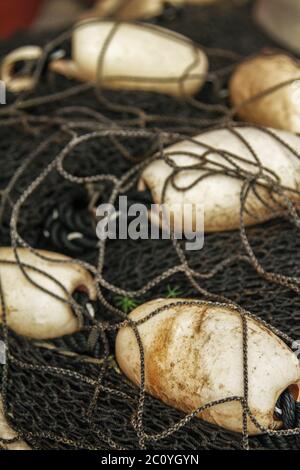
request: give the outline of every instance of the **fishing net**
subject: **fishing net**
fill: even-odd
[[[233,7],[226,3],[215,7],[187,7],[171,20],[163,17],[156,22],[186,35],[206,48],[211,67],[205,86],[195,99],[176,100],[166,95],[142,92],[105,90],[99,85],[79,84],[50,73],[46,66],[53,50],[64,45],[71,33],[63,34],[58,38],[34,38],[34,43],[46,44],[43,56],[33,70],[37,85],[32,92],[9,98],[8,105],[0,109],[1,137],[1,246],[14,246],[17,264],[30,281],[30,270],[20,262],[17,247],[25,246],[43,258],[35,249],[53,250],[70,256],[94,275],[99,299],[92,303],[82,294],[76,293],[70,304],[83,325],[79,333],[49,341],[28,340],[7,329],[5,295],[1,294],[4,315],[1,336],[6,345],[7,361],[1,369],[3,403],[7,419],[20,437],[36,449],[212,449],[271,448],[280,449],[299,448],[299,411],[290,394],[285,392],[278,403],[285,426],[281,431],[264,430],[255,420],[248,405],[248,380],[247,363],[248,319],[257,316],[289,345],[298,337],[299,293],[297,234],[299,219],[291,194],[287,194],[278,180],[261,165],[260,158],[242,137],[240,131],[245,125],[236,121],[227,101],[227,81],[237,62],[250,53],[270,43],[251,23],[248,4]],[[220,402],[238,400],[244,417],[244,435],[234,434],[195,418],[196,414],[219,403],[209,403],[188,416],[145,394],[143,348],[136,324],[126,316],[136,305],[157,297],[168,297],[176,307],[176,297],[191,298],[185,305],[211,301],[231,306],[240,313],[243,329],[244,396],[224,399]],[[179,240],[117,240],[99,241],[96,236],[94,209],[101,202],[117,203],[118,195],[127,195],[129,202],[152,203],[151,193],[137,191],[137,182],[144,168],[154,159],[167,157],[165,149],[172,143],[198,135],[208,129],[229,129],[252,153],[255,160],[253,171],[242,169],[240,156],[223,152],[224,164],[220,167],[212,167],[209,158],[214,149],[208,149],[196,166],[207,171],[207,178],[212,173],[226,174],[242,180],[240,230],[206,234],[204,250],[187,253]],[[134,387],[119,370],[114,357],[114,344],[117,331],[124,324],[133,328],[140,348],[141,362],[141,388]],[[258,192],[262,186],[274,197],[279,194],[274,220],[249,228],[245,227],[244,220],[250,190],[267,206],[267,202]],[[247,415],[265,434],[255,437],[248,437]],[[298,158],[298,154],[274,133],[255,127],[265,133]],[[6,45],[6,52],[30,38],[23,37]],[[173,176],[182,170],[173,165]],[[105,59],[105,47],[98,64]],[[241,41],[235,41],[240,29]],[[167,184],[176,184],[171,177]],[[114,33],[123,25],[117,24]]]

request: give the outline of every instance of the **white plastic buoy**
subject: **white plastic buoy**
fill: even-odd
[[[295,58],[286,54],[271,51],[268,53],[262,53],[248,59],[239,65],[232,76],[230,83],[230,95],[232,104],[237,110],[237,114],[245,121],[298,133],[300,132],[300,62]]]
[[[254,175],[259,171],[258,165],[250,149],[235,135],[228,129],[208,131],[194,138],[195,143],[187,140],[175,144],[165,149],[164,154],[179,167],[190,167],[179,171],[175,177],[176,188],[169,180],[165,193],[165,197],[163,202],[163,188],[173,171],[173,166],[160,156],[146,167],[141,176],[139,186],[141,190],[148,187],[156,204],[164,202],[166,210],[171,220],[172,215],[182,221],[182,225],[195,228],[195,219],[198,209],[204,208],[204,224],[206,232],[223,231],[236,229],[240,227],[241,192],[244,181],[242,176],[218,174],[217,171],[222,171],[222,165],[229,169],[235,168],[219,152],[225,151],[227,156],[233,155],[245,159],[245,161],[231,159],[240,169],[245,170]],[[272,136],[260,129],[249,127],[241,127],[235,129],[256,153],[264,168],[264,174],[269,176],[273,182],[277,179],[282,185],[291,190],[298,190],[300,183],[300,162],[295,154]],[[276,202],[282,200],[276,195],[272,198],[268,190],[258,184],[255,189],[267,204],[266,205],[250,190],[245,207],[249,210],[244,212],[244,225],[251,225],[263,222],[275,216],[272,209],[278,212],[283,210]],[[300,149],[300,138],[292,133],[272,130],[272,132],[299,153]],[[293,201],[298,202],[300,198],[298,194],[286,190],[285,192]],[[200,169],[191,168],[205,159],[209,159],[210,163]],[[185,211],[185,206],[194,206],[195,211]],[[208,168],[215,170],[209,174]],[[208,148],[213,150],[207,155]]]
[[[38,46],[26,46],[18,48],[14,50],[10,53],[5,56],[0,65],[0,79],[5,83],[7,90],[14,93],[18,93],[23,91],[27,91],[33,89],[35,85],[35,81],[33,77],[29,75],[21,76],[15,76],[14,69],[16,63],[20,61],[36,61],[40,59],[42,55],[42,48]]]
[[[69,297],[76,291],[82,291],[87,293],[91,299],[96,300],[96,289],[91,275],[83,268],[77,264],[68,263],[69,258],[58,253],[41,250],[37,250],[38,253],[49,258],[65,261],[64,263],[46,261],[38,257],[28,250],[20,247],[18,251],[21,262],[26,265],[24,268],[29,277],[40,286],[62,299],[57,299],[32,284],[24,275],[19,266],[15,263],[16,259],[12,248],[0,248],[0,274],[7,314],[7,321],[9,328],[21,335],[37,339],[48,339],[74,333],[79,330],[79,322],[67,301]],[[46,276],[47,274],[63,285],[65,290]],[[0,306],[0,321],[3,314]],[[43,271],[38,272],[29,267]],[[12,265],[6,262],[13,262]]]
[[[182,299],[159,299],[142,304],[129,315],[130,319],[136,322],[146,317],[160,307],[161,311],[137,327],[143,344],[145,365],[145,386],[148,393],[169,405],[186,413],[194,412],[201,406],[226,398],[244,396],[243,332],[241,315],[233,307],[198,301]],[[248,337],[248,385],[249,408],[260,425],[267,429],[280,429],[283,423],[274,417],[275,406],[280,395],[290,386],[299,400],[300,372],[299,361],[294,353],[274,334],[266,327],[250,317],[247,317]],[[134,332],[129,326],[118,331],[116,342],[116,357],[121,370],[135,385],[140,385],[140,352]],[[230,431],[243,432],[243,413],[241,401],[232,401],[212,406],[197,416]],[[263,432],[248,418],[248,433],[254,435]],[[182,302],[186,304],[173,306]]]
[[[80,22],[74,29],[72,41],[72,60],[58,60],[52,62],[51,68],[58,73],[84,81],[95,82],[99,79],[105,88],[150,91],[164,93],[179,97],[186,95],[193,95],[198,92],[206,78],[208,63],[205,53],[191,41],[183,36],[163,28],[151,25],[93,21]],[[100,58],[103,53],[103,61],[100,65]],[[179,83],[182,78],[182,84]]]

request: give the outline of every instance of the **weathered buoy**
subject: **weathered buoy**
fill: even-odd
[[[281,185],[292,190],[298,190],[300,183],[300,161],[291,149],[300,152],[300,138],[294,134],[283,131],[272,131],[282,142],[263,130],[252,127],[240,127],[235,129],[250,147],[228,129],[208,131],[196,137],[192,141],[186,140],[173,145],[164,150],[165,159],[160,155],[146,167],[141,176],[139,185],[140,191],[146,187],[150,189],[154,203],[163,204],[171,221],[172,213],[185,226],[192,227],[195,231],[195,219],[198,209],[204,208],[204,224],[206,232],[225,231],[240,228],[241,189],[245,179],[244,170],[255,176],[259,170],[258,164],[253,155],[251,149],[255,151],[263,167],[263,174],[271,178],[272,183],[278,179]],[[244,225],[251,225],[263,222],[273,217],[278,212],[284,210],[277,203],[281,199],[261,185],[257,184],[256,189],[259,197],[250,189],[245,206],[244,217]],[[299,202],[299,194],[285,190],[285,194],[289,196],[292,201]],[[185,206],[194,206],[195,211],[186,211]],[[229,174],[223,174],[224,167],[229,170]],[[239,169],[236,174],[235,163]],[[173,184],[170,178],[174,174]],[[285,146],[283,141],[292,148]],[[203,168],[198,167],[202,162]],[[240,157],[235,160],[233,156]],[[267,180],[261,182],[268,184]]]
[[[16,433],[11,427],[8,423],[5,417],[2,402],[1,395],[0,398],[0,439],[9,440],[16,439],[17,435]],[[1,443],[5,450],[31,450],[31,449],[26,442],[21,440],[16,440],[18,441],[14,442]]]
[[[0,274],[7,314],[7,323],[10,328],[21,335],[37,339],[48,339],[74,333],[79,330],[79,322],[69,304],[65,302],[75,291],[81,291],[87,293],[91,299],[96,299],[96,289],[91,275],[81,266],[68,262],[69,258],[58,253],[41,250],[37,250],[40,254],[49,258],[65,261],[64,263],[46,261],[38,257],[27,249],[19,248],[18,254],[26,272],[33,281],[63,300],[57,299],[32,284],[24,275],[16,261],[12,248],[0,248]],[[64,286],[65,290],[52,280],[46,276],[49,275]],[[3,314],[0,306],[0,321]]]
[[[135,322],[148,316],[157,309],[162,310],[137,327],[143,344],[145,365],[145,386],[148,393],[169,405],[186,413],[194,412],[201,406],[226,398],[244,396],[243,371],[243,331],[241,314],[232,307],[197,301],[182,299],[158,299],[140,306],[128,316]],[[300,377],[300,366],[296,355],[274,334],[265,326],[249,316],[247,320],[248,336],[248,393],[250,410],[260,425],[267,429],[280,429],[283,423],[274,417],[275,406],[280,395],[290,386],[299,395]],[[119,330],[116,341],[116,357],[121,370],[136,385],[140,385],[140,353],[136,338],[131,327],[126,327]],[[243,420],[242,405],[240,401],[232,401],[213,406],[200,414],[199,418],[231,431],[243,432]],[[248,418],[248,433],[254,435],[263,432]]]
[[[196,94],[205,80],[208,67],[208,61],[205,53],[191,41],[183,36],[163,28],[152,25],[93,21],[83,21],[75,26],[72,39],[72,60],[59,60],[51,62],[51,67],[55,72],[84,81],[93,82],[100,80],[103,87],[114,89],[138,90],[158,92],[180,97]]]
[[[248,59],[239,65],[233,75],[230,82],[230,94],[232,105],[236,108],[238,116],[246,121],[266,126],[298,133],[300,132],[300,62],[294,58],[284,53],[273,53],[262,53]]]

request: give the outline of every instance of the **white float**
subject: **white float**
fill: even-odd
[[[295,58],[286,54],[271,51],[268,53],[262,53],[248,59],[238,66],[231,79],[230,84],[230,94],[232,105],[237,108],[237,114],[245,121],[259,124],[265,126],[286,130],[297,133],[300,133],[300,62]]]
[[[148,165],[142,173],[139,185],[140,190],[149,187],[154,203],[159,204],[164,203],[170,219],[174,215],[189,227],[195,227],[194,218],[198,208],[204,208],[204,223],[206,232],[224,231],[240,228],[241,193],[245,178],[215,173],[223,169],[219,166],[224,164],[227,169],[234,169],[233,165],[222,156],[220,152],[225,152],[239,168],[246,171],[255,176],[259,170],[258,164],[250,150],[241,140],[228,129],[221,129],[208,131],[194,138],[194,142],[186,140],[165,148],[164,152],[179,168],[188,166],[190,168],[179,171],[175,178],[177,188],[185,188],[194,184],[190,189],[180,191],[169,182],[163,199],[163,190],[165,183],[173,172],[172,166],[160,156]],[[264,168],[263,174],[269,176],[276,183],[276,176],[280,184],[291,190],[298,190],[300,183],[300,161],[295,154],[284,145],[263,130],[252,127],[241,127],[235,129],[248,143],[256,153]],[[263,204],[259,198],[250,190],[245,207],[249,210],[244,212],[244,225],[251,225],[263,222],[273,217],[275,213],[284,211],[277,203],[284,201],[273,193],[275,200],[270,196],[270,192],[259,183],[270,184],[269,180],[258,180],[256,189],[267,205]],[[272,130],[274,134],[298,153],[300,152],[300,138],[292,133]],[[206,158],[210,160],[209,165],[215,172],[200,180],[209,170],[191,168]],[[299,194],[286,189],[285,194],[294,202],[299,202]],[[193,205],[196,212],[183,210],[185,205]],[[232,155],[242,157],[245,161],[233,159]],[[207,154],[208,148],[212,151]]]
[[[183,299],[158,299],[140,306],[129,315],[130,319],[136,322],[146,317],[160,307],[162,311],[137,327],[143,344],[145,363],[145,384],[147,392],[165,403],[186,413],[190,413],[209,403],[226,398],[244,396],[243,371],[243,332],[241,315],[231,307]],[[289,386],[298,400],[300,380],[300,366],[296,355],[271,331],[254,319],[247,317],[248,333],[248,351],[249,403],[250,410],[261,426],[267,429],[280,429],[283,423],[274,417],[275,405],[282,392]],[[127,327],[119,330],[116,341],[116,357],[121,370],[136,385],[140,385],[140,353],[136,338],[131,328]],[[243,418],[242,405],[238,400],[212,406],[197,416],[201,419],[235,432],[243,432]],[[260,434],[261,430],[248,418],[248,430],[251,435]],[[184,301],[185,305],[171,306]]]
[[[31,283],[25,276],[16,261],[12,248],[0,248],[0,274],[7,314],[7,323],[10,328],[19,334],[32,338],[43,339],[58,337],[76,332],[79,328],[79,322],[67,301],[74,292],[79,290],[87,293],[91,299],[96,299],[96,291],[92,276],[83,268],[77,264],[71,263],[69,258],[58,253],[41,250],[37,250],[39,254],[54,260],[57,259],[65,262],[46,261],[38,257],[28,250],[22,248],[18,249],[18,254],[28,276],[37,284],[63,300],[56,299],[48,293],[43,291]],[[4,314],[0,306],[0,322]],[[55,280],[62,284],[64,289],[57,284]],[[47,278],[47,274],[55,279]],[[35,268],[42,272],[37,272]]]

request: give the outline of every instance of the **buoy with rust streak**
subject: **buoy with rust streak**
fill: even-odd
[[[146,317],[158,309],[162,309],[158,313],[137,327],[143,344],[145,365],[145,386],[148,393],[169,405],[186,413],[194,412],[201,406],[226,398],[244,396],[243,371],[243,331],[241,314],[232,306],[182,299],[160,299],[148,302],[138,307],[129,315],[130,319],[136,322]],[[275,418],[275,406],[280,395],[290,386],[299,396],[300,376],[300,367],[298,359],[292,350],[278,337],[259,321],[247,316],[248,340],[248,379],[249,407],[251,412],[261,426],[273,430],[282,428],[282,422]],[[123,373],[136,385],[140,385],[140,353],[135,335],[131,327],[123,327],[118,333],[116,340],[116,358]],[[241,433],[243,429],[243,420],[242,405],[240,401],[232,401],[212,406],[197,416],[200,418],[228,430]],[[263,432],[248,418],[248,431],[252,436]]]
[[[25,276],[16,262],[15,256],[12,248],[0,248],[0,275],[6,309],[8,327],[21,335],[37,339],[51,339],[76,332],[80,328],[79,322],[67,301],[69,297],[76,291],[86,292],[92,300],[96,300],[96,290],[93,279],[89,272],[79,265],[69,262],[71,258],[57,253],[40,250],[35,250],[40,254],[53,260],[57,259],[65,262],[47,261],[38,257],[26,248],[18,248],[18,254],[26,272],[31,279],[43,288],[58,296],[61,299],[56,299],[48,293],[41,290],[30,282]],[[65,290],[54,281],[45,275],[49,275],[64,286]],[[3,314],[0,306],[0,322]]]

